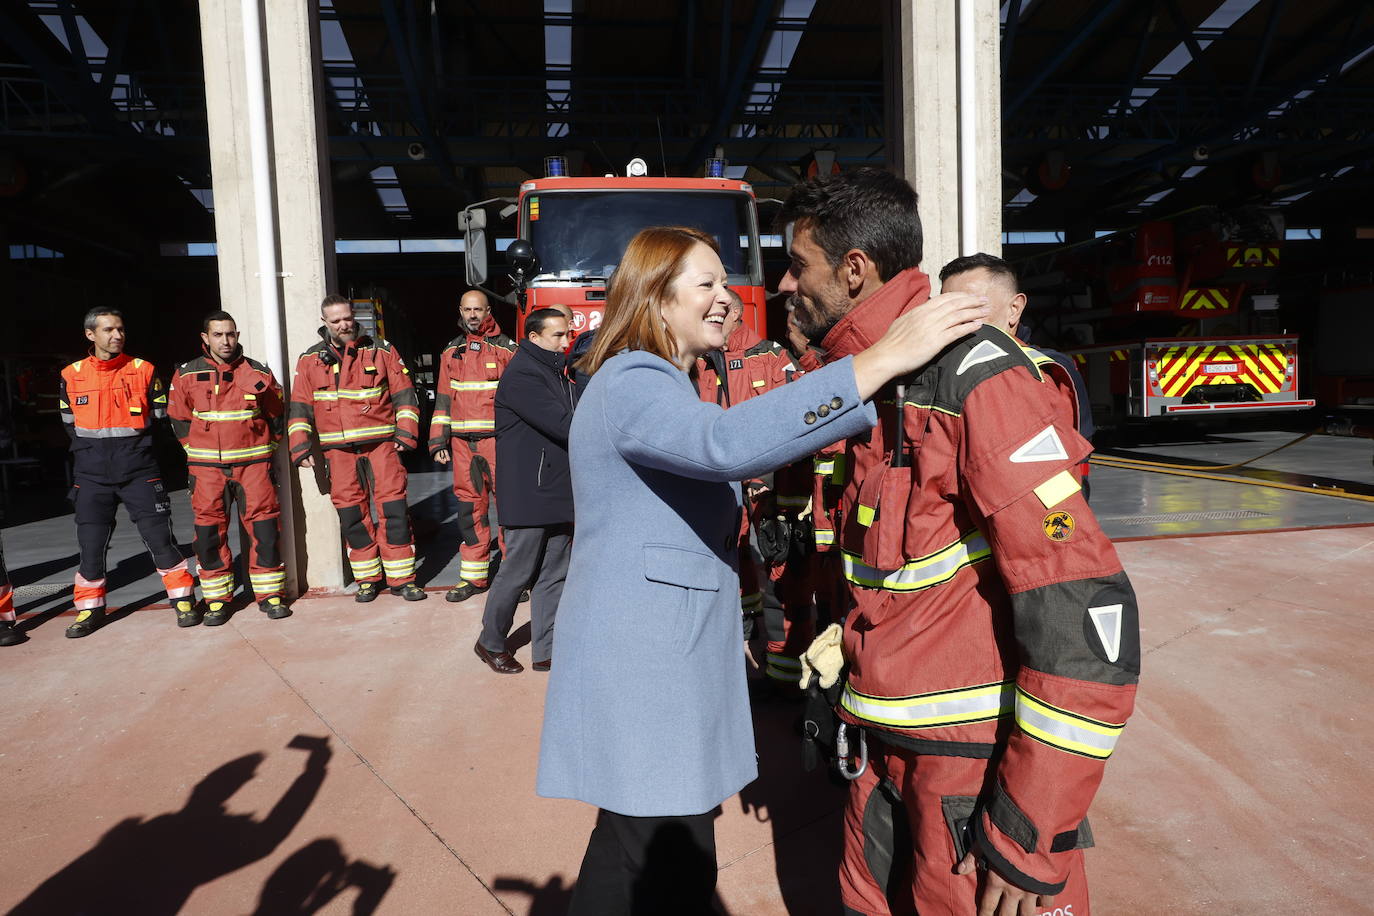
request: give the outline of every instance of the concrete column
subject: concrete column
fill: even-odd
[[[263,352],[266,337],[260,303],[253,202],[254,181],[248,140],[247,91],[241,0],[199,0],[215,207],[218,265],[222,307],[234,314],[242,331],[245,352],[270,364],[288,390],[296,356],[316,341],[320,301],[334,281],[333,227],[316,4],[267,1],[263,19],[263,57],[269,75],[267,104],[271,136],[271,179],[278,241],[281,311],[275,318],[285,351],[276,355]],[[344,562],[336,516],[320,473],[299,475],[288,469],[285,447],[277,455],[282,502],[283,544],[291,590],[298,594],[311,588],[340,589],[344,582]]]
[[[887,41],[884,64],[888,167],[903,175],[918,190],[924,235],[923,269],[933,275],[953,257],[978,251],[1001,254],[1002,168],[1000,120],[1000,21],[998,0],[888,0],[885,30]],[[976,105],[974,138],[976,158],[972,175],[961,175],[960,151],[970,139],[960,137],[959,98],[959,6],[973,3],[973,98]],[[970,213],[960,213],[961,188],[973,181],[975,206]],[[971,220],[974,243],[969,251],[962,250],[960,229]]]

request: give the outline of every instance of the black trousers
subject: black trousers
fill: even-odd
[[[503,527],[503,557],[487,596],[483,617],[483,630],[478,642],[491,653],[505,652],[521,591],[531,586],[531,656],[534,661],[551,661],[555,619],[569,565],[573,534],[571,523],[539,527]]]
[[[712,904],[717,875],[713,812],[690,816],[660,817],[632,817],[601,809],[591,835],[568,912],[570,916],[659,916],[694,916],[716,912]]]
[[[170,498],[157,471],[116,484],[77,476],[71,491],[80,553],[80,575],[89,581],[102,580],[106,575],[107,548],[115,527],[117,505],[123,503],[158,569],[169,569],[180,564],[183,558],[176,544],[171,525]]]

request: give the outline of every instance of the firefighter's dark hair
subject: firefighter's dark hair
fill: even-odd
[[[537,334],[542,334],[544,327],[550,319],[567,317],[562,310],[550,307],[537,309],[526,316],[523,328],[525,337],[532,333]]]
[[[205,316],[202,325],[202,332],[208,333],[211,323],[226,321],[236,324],[235,320],[231,314],[223,310],[218,310]]]
[[[351,307],[352,303],[349,298],[338,294],[331,294],[325,296],[321,303],[320,309],[322,315],[325,308],[335,305],[348,305]]]
[[[640,231],[631,241],[608,283],[604,316],[591,348],[575,367],[588,375],[594,374],[607,359],[625,349],[647,351],[675,364],[679,343],[663,321],[662,308],[672,297],[672,284],[683,271],[686,256],[697,243],[704,244],[718,254],[719,248],[715,238],[699,229],[684,227],[651,227]]]
[[[948,279],[978,269],[985,270],[997,277],[1005,278],[1014,292],[1020,292],[1017,271],[1008,261],[987,253],[979,252],[972,255],[956,258],[945,265],[939,272],[939,279],[942,283]]]
[[[96,307],[89,310],[85,315],[83,323],[84,330],[95,330],[98,322],[98,318],[102,316],[111,316],[117,318],[122,322],[124,317],[121,310],[109,307]]]
[[[838,267],[847,252],[854,249],[862,251],[875,263],[880,281],[886,282],[903,270],[919,265],[923,257],[923,233],[917,208],[918,194],[905,180],[886,170],[865,167],[837,175],[815,178],[796,185],[778,213],[775,224],[779,230],[785,230],[788,224],[807,229],[833,269]]]

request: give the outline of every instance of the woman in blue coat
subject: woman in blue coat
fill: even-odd
[[[571,914],[707,912],[716,877],[713,809],[757,776],[737,600],[737,537],[741,507],[737,481],[763,474],[872,427],[877,415],[866,401],[888,380],[918,369],[949,343],[976,329],[987,310],[976,297],[956,293],[907,314],[872,348],[726,411],[700,400],[688,373],[702,353],[723,345],[722,324],[731,300],[714,239],[692,228],[651,228],[633,238],[609,286],[604,321],[583,367],[592,375],[572,422],[570,448],[577,535],[562,599],[544,722],[537,787],[541,796],[576,798],[601,808],[580,873]]]

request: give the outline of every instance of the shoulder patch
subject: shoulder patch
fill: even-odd
[[[980,340],[971,350],[965,354],[956,371],[956,375],[962,376],[971,367],[1007,356],[1008,352],[990,340]]]

